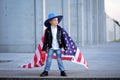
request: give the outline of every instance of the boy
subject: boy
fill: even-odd
[[[61,72],[61,76],[67,76],[65,72],[65,71],[61,57],[62,52],[61,49],[63,47],[65,47],[64,38],[63,40],[62,30],[60,26],[58,25],[62,19],[64,17],[60,15],[61,16],[57,16],[53,13],[51,13],[48,15],[48,19],[44,22],[46,23],[44,23],[47,28],[45,33],[44,42],[42,50],[42,53],[45,54],[45,53],[48,49],[48,54],[46,64],[44,70],[40,76],[48,76],[48,72],[50,69],[51,64],[52,60],[53,54],[56,53],[57,61],[59,69]]]

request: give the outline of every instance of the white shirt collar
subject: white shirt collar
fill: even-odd
[[[56,29],[57,27],[58,26],[55,27],[51,26],[52,29]]]

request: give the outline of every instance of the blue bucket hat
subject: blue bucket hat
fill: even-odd
[[[60,15],[56,16],[56,14],[52,13],[51,12],[48,16],[48,18],[44,23],[44,24],[46,27],[50,26],[50,25],[49,21],[55,18],[58,18],[58,22],[59,24],[63,17],[64,16]]]

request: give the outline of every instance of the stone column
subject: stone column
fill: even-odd
[[[98,32],[99,30],[98,34],[99,38],[99,43],[104,43],[105,41],[105,36],[106,38],[105,34],[106,35],[105,29],[106,31],[105,24],[105,17],[104,4],[104,0],[98,0]]]
[[[78,30],[77,19],[78,15],[77,14],[77,3],[78,5],[77,0],[70,0],[70,18],[71,16],[70,21],[70,34],[72,38],[75,42],[77,45],[78,43],[78,38],[77,33],[78,35],[77,28]]]
[[[77,20],[77,44],[82,47],[84,46],[84,18],[85,20],[84,11],[84,0],[77,0],[77,18],[76,16]]]
[[[70,4],[70,0],[62,0],[62,5],[63,3],[62,9],[63,13],[62,11],[63,15],[63,26],[65,29],[69,34],[70,36],[70,17],[71,19],[70,12],[70,7],[71,9]]]
[[[45,27],[44,28],[45,14],[45,1],[47,0],[35,0],[36,4],[35,2],[36,6],[34,7],[36,7],[34,11],[35,11],[36,15],[35,18],[36,16],[36,24],[35,22],[36,26],[36,49],[40,40],[43,35]]]
[[[93,5],[92,3],[91,7],[92,5],[92,25],[93,37],[92,35],[93,39],[93,44],[97,44],[98,42],[98,5],[97,7],[98,3],[98,0],[92,0]]]

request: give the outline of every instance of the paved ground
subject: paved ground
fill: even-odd
[[[71,62],[65,61],[64,60],[64,64],[66,71],[66,72],[68,76],[64,78],[119,78],[120,78],[120,43],[118,42],[112,42],[114,43],[109,43],[98,45],[96,45],[88,47],[80,48],[83,53],[83,54],[87,61],[89,66],[89,68],[88,70],[81,65],[76,64]],[[34,68],[30,69],[26,69],[18,68],[18,65],[25,64],[23,63],[28,63],[32,58],[33,57],[33,53],[0,53],[0,78],[6,78],[4,77],[11,78],[42,78],[39,76],[42,71],[44,67]],[[59,76],[58,66],[57,65],[56,60],[53,60],[52,66],[51,67],[51,71],[49,72],[49,76],[44,78],[62,78],[64,77]],[[7,61],[9,62],[6,62]]]

